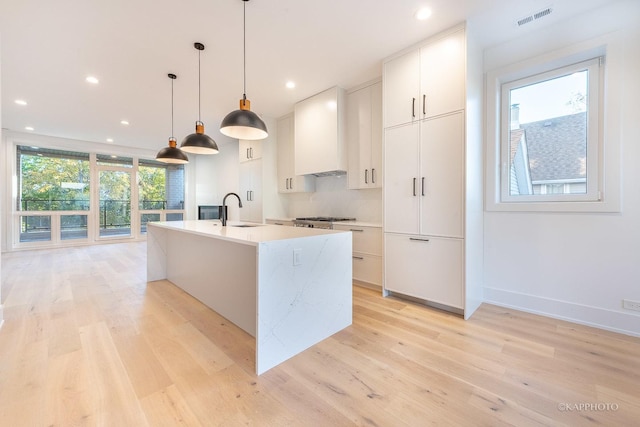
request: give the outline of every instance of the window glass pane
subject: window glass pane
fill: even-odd
[[[18,210],[27,211],[60,210],[89,210],[90,186],[90,171],[89,154],[68,151],[45,149],[36,147],[18,146],[17,151],[19,190]]]
[[[51,241],[51,216],[45,215],[41,216],[37,216],[20,216],[20,233],[19,242],[32,242]]]
[[[512,88],[509,92],[510,103],[509,124],[509,192],[510,196],[532,195],[587,194],[587,155],[588,69],[568,74]]]
[[[141,233],[144,234],[147,232],[147,223],[149,222],[156,221],[160,221],[160,215],[159,213],[157,214],[142,214],[141,217]]]
[[[166,221],[182,221],[183,219],[183,214],[181,213],[169,213],[167,214],[166,215]]]
[[[113,155],[97,154],[96,158],[97,158],[97,165],[110,166],[133,167],[133,159],[130,157],[125,157]]]
[[[61,226],[60,235],[61,240],[84,239],[88,238],[87,215],[60,215]]]
[[[140,160],[138,169],[139,175],[138,183],[139,187],[139,209],[144,210],[173,209],[184,209],[184,165],[168,165],[163,163],[147,160]]]
[[[142,210],[157,210],[166,209],[166,183],[167,171],[163,164],[155,165],[140,162],[138,170],[139,176],[138,180],[139,192],[139,208]]]
[[[99,233],[100,237],[131,235],[131,189],[130,187],[131,175],[130,171],[100,171],[99,175],[100,185],[99,193],[100,197],[99,203],[100,209],[100,229]]]

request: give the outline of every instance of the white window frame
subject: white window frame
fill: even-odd
[[[501,94],[501,140],[500,145],[502,172],[500,177],[501,197],[501,203],[551,202],[599,201],[601,193],[601,182],[599,171],[601,162],[602,145],[599,131],[601,119],[600,110],[603,78],[604,57],[600,56],[589,60],[502,83]],[[510,112],[511,108],[510,91],[522,87],[535,84],[587,70],[588,72],[587,91],[588,95],[587,116],[587,166],[587,192],[579,194],[548,194],[510,195]]]
[[[606,37],[563,48],[486,72],[485,77],[486,122],[485,131],[485,210],[490,211],[519,212],[621,212],[621,143],[614,127],[620,120],[612,113],[608,115],[606,109],[612,107],[613,112],[617,110],[616,105],[606,96],[611,87],[618,96],[619,88],[618,82],[612,81],[619,72],[617,68],[610,70],[605,60],[606,71],[601,67],[599,74],[600,87],[599,88],[597,156],[597,197],[592,200],[578,200],[573,197],[569,200],[549,200],[549,198],[530,201],[507,201],[502,199],[503,153],[501,148],[503,111],[501,102],[503,84],[548,72],[601,57],[607,57],[607,45],[610,40]],[[605,121],[609,126],[605,130]]]

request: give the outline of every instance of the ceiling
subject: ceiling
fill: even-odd
[[[253,0],[246,3],[240,0],[184,0],[179,2],[164,0],[19,0],[0,0],[0,54],[3,128],[23,132],[26,126],[34,127],[33,133],[103,143],[112,138],[111,144],[159,150],[166,145],[171,132],[171,82],[166,73],[174,73],[174,135],[179,141],[193,131],[198,115],[198,52],[192,44],[199,41],[207,47],[201,53],[201,117],[207,133],[220,143],[232,141],[218,132],[220,121],[230,111],[236,109],[243,92],[242,21],[246,4],[246,87],[253,111],[266,118],[276,118],[293,110],[294,103],[337,84],[347,89],[381,76],[381,62],[385,57],[465,20],[474,20],[482,29],[483,45],[488,46],[531,30],[514,24],[517,19],[551,5],[550,1],[534,0],[320,0]],[[608,0],[555,0],[551,23],[597,6]],[[413,17],[421,6],[429,6],[433,12],[431,18],[420,22]],[[94,86],[84,80],[89,75],[97,77],[100,83]],[[297,88],[287,90],[285,83],[291,79]],[[26,106],[15,104],[16,98],[28,101]],[[127,119],[128,127],[119,123]]]

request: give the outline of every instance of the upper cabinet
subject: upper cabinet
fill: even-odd
[[[346,121],[346,133],[348,149],[348,184],[350,189],[380,188],[382,181],[382,83],[378,82],[353,91],[347,94],[346,105],[347,112]]]
[[[239,140],[239,161],[244,162],[248,161],[262,158],[262,141],[258,140]]]
[[[433,41],[416,50],[411,51],[386,62],[384,66],[384,127],[387,128],[464,109],[466,96],[465,87],[465,34],[463,29]]]
[[[347,170],[347,158],[344,122],[345,111],[344,104],[344,89],[334,87],[295,104],[295,138],[294,142],[295,148],[295,175],[302,175],[314,174],[319,175],[343,173]]]
[[[278,193],[311,192],[315,191],[315,177],[308,175],[296,175],[294,164],[295,159],[294,150],[294,121],[293,114],[289,114],[278,119],[277,124],[277,166],[278,188]]]

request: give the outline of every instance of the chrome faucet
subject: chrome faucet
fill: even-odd
[[[228,193],[224,196],[223,200],[222,211],[221,216],[222,226],[226,226],[227,218],[226,200],[228,196],[232,195],[238,198],[239,203],[239,207],[242,208],[242,203],[241,199],[239,195],[235,193]]]

